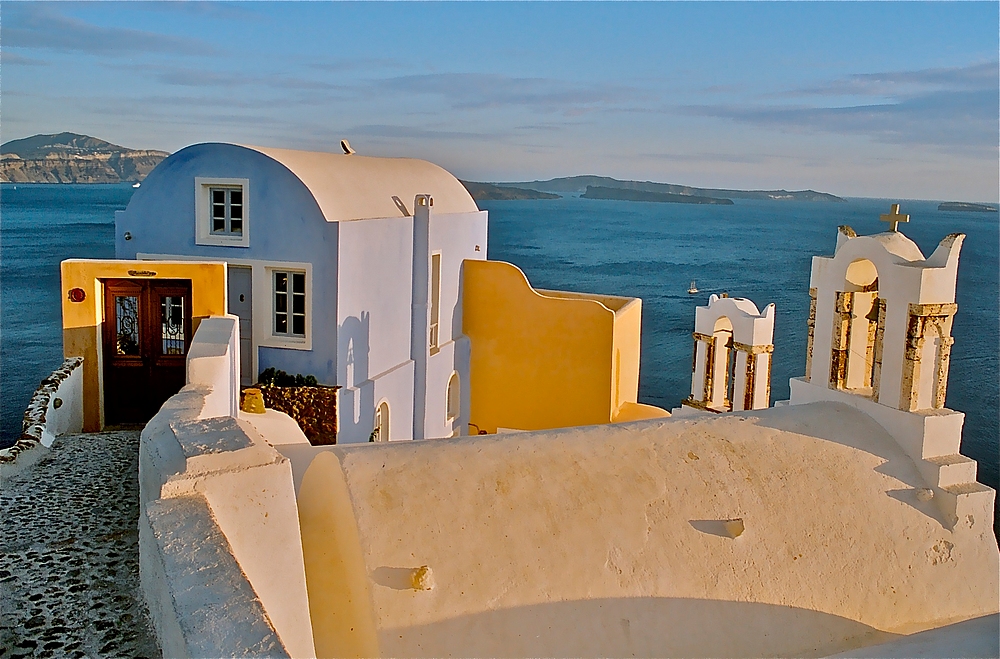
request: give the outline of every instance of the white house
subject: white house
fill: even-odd
[[[469,415],[469,341],[462,333],[459,287],[462,260],[487,258],[487,212],[479,210],[464,186],[444,169],[423,160],[298,151],[210,143],[191,146],[170,156],[154,170],[132,197],[127,209],[116,214],[116,257],[122,259],[225,261],[228,265],[228,311],[240,317],[241,383],[250,385],[266,367],[315,376],[321,384],[340,386],[338,443],[366,442],[374,431],[378,440],[445,437],[462,432]]]

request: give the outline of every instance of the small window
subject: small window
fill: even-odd
[[[433,253],[431,259],[431,289],[430,294],[431,298],[430,321],[429,344],[431,354],[435,354],[439,349],[440,294],[441,280],[441,253]]]
[[[274,271],[273,276],[274,306],[274,325],[273,330],[275,335],[301,337],[306,337],[306,276],[304,272]]]
[[[195,177],[195,223],[195,243],[199,245],[210,245],[230,247],[249,247],[249,179],[235,178],[215,178]]]
[[[241,237],[243,232],[243,193],[242,188],[213,188],[209,189],[211,204],[211,234],[218,235]]]
[[[447,407],[446,416],[448,422],[454,421],[460,414],[461,403],[460,390],[460,383],[458,373],[453,373],[448,381],[446,399],[446,403]]]

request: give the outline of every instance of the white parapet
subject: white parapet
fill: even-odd
[[[192,340],[187,359],[187,384],[208,387],[208,392],[205,398],[205,406],[198,418],[209,418],[226,416],[237,417],[239,405],[239,317],[234,315],[225,315],[202,320]]]
[[[74,357],[65,360],[63,364],[42,381],[34,393],[24,413],[21,436],[14,445],[0,451],[0,464],[13,462],[19,454],[29,451],[37,457],[36,450],[39,445],[49,448],[58,435],[81,432],[83,423],[83,387],[82,370],[83,358]]]
[[[161,646],[189,656],[205,655],[207,648],[220,655],[315,656],[291,465],[248,422],[238,419],[238,324],[233,316],[204,319],[192,340],[188,358],[188,384],[168,400],[142,431],[139,461],[140,499],[140,578]],[[199,583],[201,572],[235,583],[235,596],[220,606],[212,605],[214,581]],[[207,506],[203,520],[189,528],[179,522],[184,516],[178,510],[196,509]],[[212,551],[197,550],[206,533],[215,540]],[[189,559],[176,552],[186,543],[192,544]],[[278,645],[272,643],[266,629],[272,629]]]

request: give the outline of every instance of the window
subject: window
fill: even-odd
[[[209,178],[197,177],[195,181],[195,212],[196,216],[195,239],[196,244],[232,247],[249,247],[249,180],[234,178]]]
[[[274,307],[274,322],[273,331],[275,335],[283,336],[306,337],[306,276],[304,272],[282,271],[274,270],[273,275]]]
[[[243,232],[243,193],[242,188],[221,188],[211,187],[209,191],[211,203],[211,233],[215,235],[236,236],[241,237]]]
[[[447,387],[446,400],[447,411],[446,412],[446,418],[447,422],[453,422],[460,414],[461,403],[460,390],[460,383],[458,373],[453,373],[449,379]]]
[[[440,293],[441,275],[441,253],[433,253],[431,259],[431,284],[430,337],[429,341],[431,354],[438,352],[439,344]]]

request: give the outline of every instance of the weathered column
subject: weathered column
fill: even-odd
[[[763,409],[769,406],[770,390],[771,355],[773,351],[773,344],[763,345],[750,345],[734,341],[734,349],[746,355],[745,378],[742,393],[742,407],[737,407],[734,400],[733,410],[744,410]],[[762,378],[761,365],[766,361],[766,374]],[[761,387],[764,387],[764,396],[761,395]]]
[[[703,334],[698,332],[693,332],[692,376],[690,401],[703,401],[707,399],[705,378],[706,370],[708,346],[712,339],[710,335]]]
[[[954,342],[950,335],[953,317],[957,310],[957,304],[953,303],[943,304],[910,304],[905,344],[899,409],[910,411],[921,409],[920,402],[921,377],[935,377],[927,408],[938,409],[943,408],[947,387],[947,375],[950,362],[950,349]],[[933,328],[938,335],[939,343],[934,365],[922,365],[924,348],[928,328]]]
[[[852,320],[852,312],[854,296],[854,292],[837,292],[835,305],[834,316],[829,387],[835,389],[842,389],[846,387]]]
[[[884,340],[884,334],[886,318],[886,300],[882,298],[876,298],[875,305],[877,312],[877,317],[875,335],[873,344],[872,359],[873,363],[872,368],[872,401],[879,402]]]
[[[811,370],[813,357],[814,339],[816,321],[817,301],[817,288],[809,288],[810,302],[809,313],[807,323],[808,334],[807,337],[807,351],[805,373],[805,379],[811,382]]]
[[[705,373],[703,383],[704,401],[706,405],[710,403],[714,396],[714,367],[716,347],[716,337],[711,336],[706,345]]]

